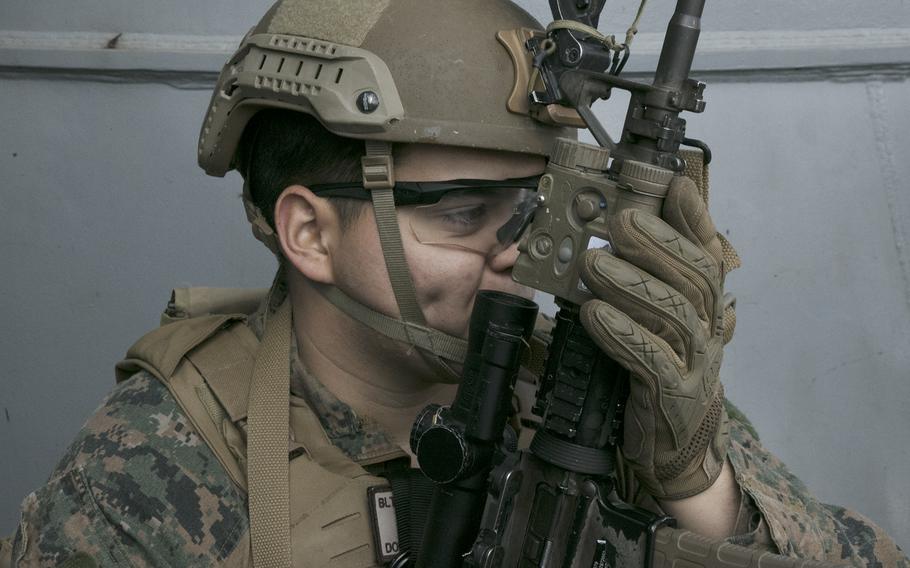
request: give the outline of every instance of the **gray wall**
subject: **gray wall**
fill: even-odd
[[[709,81],[707,113],[690,117],[690,134],[710,142],[714,150],[712,211],[744,258],[745,267],[731,276],[727,287],[739,297],[739,326],[722,373],[730,396],[753,420],[765,441],[822,499],[856,508],[882,523],[905,547],[910,545],[910,411],[908,343],[910,339],[909,162],[910,102],[910,5],[902,0],[803,2],[729,0],[708,5],[697,75]],[[195,140],[215,70],[268,2],[95,0],[76,11],[68,1],[0,1],[0,152],[0,311],[7,319],[0,340],[0,533],[14,530],[18,502],[44,480],[73,435],[112,383],[112,365],[135,338],[154,325],[171,287],[193,285],[266,286],[272,273],[272,259],[249,235],[240,205],[238,178],[207,179],[195,165]],[[631,72],[653,69],[661,32],[673,3],[654,1],[636,44]],[[623,2],[601,30],[622,34],[638,3]],[[615,128],[623,111],[617,103],[597,110]],[[548,17],[543,0],[523,2],[541,19]]]

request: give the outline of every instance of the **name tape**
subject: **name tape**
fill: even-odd
[[[393,560],[398,556],[399,548],[398,530],[392,491],[390,486],[376,486],[368,488],[367,493],[369,502],[371,527],[373,532],[376,556],[378,564],[384,564]]]

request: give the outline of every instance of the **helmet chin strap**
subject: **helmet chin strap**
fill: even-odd
[[[331,303],[345,314],[384,336],[413,346],[430,366],[436,381],[446,383],[460,383],[461,375],[452,368],[451,363],[463,364],[467,351],[467,341],[427,326],[423,313],[417,302],[415,288],[404,253],[392,189],[394,185],[394,172],[390,144],[384,142],[366,141],[367,152],[362,161],[364,187],[370,190],[382,249],[392,288],[401,317],[397,319],[378,312],[352,298],[336,287],[329,285],[319,285],[315,288]],[[260,211],[253,203],[248,182],[244,182],[244,202],[248,219],[252,224],[254,236],[280,257],[280,248],[277,237]]]
[[[406,343],[416,348],[432,368],[438,382],[453,383],[460,381],[460,375],[452,369],[450,362],[460,363],[464,361],[468,343],[462,338],[450,335],[427,326],[424,315],[417,301],[416,292],[404,252],[393,196],[393,188],[395,183],[391,144],[379,141],[366,141],[366,155],[362,158],[363,186],[370,191],[381,245],[391,285],[401,317],[397,319],[378,312],[353,299],[334,286],[318,287],[327,299],[344,313],[387,337]]]
[[[329,285],[320,285],[315,288],[331,303],[346,315],[386,337],[413,346],[429,365],[434,372],[434,381],[444,383],[456,383],[461,381],[460,374],[452,368],[452,363],[463,363],[467,350],[467,342],[463,339],[420,324],[390,317],[368,307],[347,295],[337,287]]]

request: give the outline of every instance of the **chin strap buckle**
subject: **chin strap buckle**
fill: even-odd
[[[369,190],[378,189],[390,189],[394,187],[395,183],[394,167],[391,144],[383,141],[365,140],[366,154],[361,160],[363,181],[364,188]]]

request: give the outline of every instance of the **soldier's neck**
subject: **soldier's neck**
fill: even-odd
[[[432,372],[420,356],[402,344],[381,336],[374,331],[344,315],[310,286],[291,286],[291,293],[294,309],[294,325],[299,356],[304,367],[331,392],[360,415],[371,416],[398,443],[406,448],[411,426],[418,412],[429,403],[450,403],[454,396],[457,386],[427,381]]]

